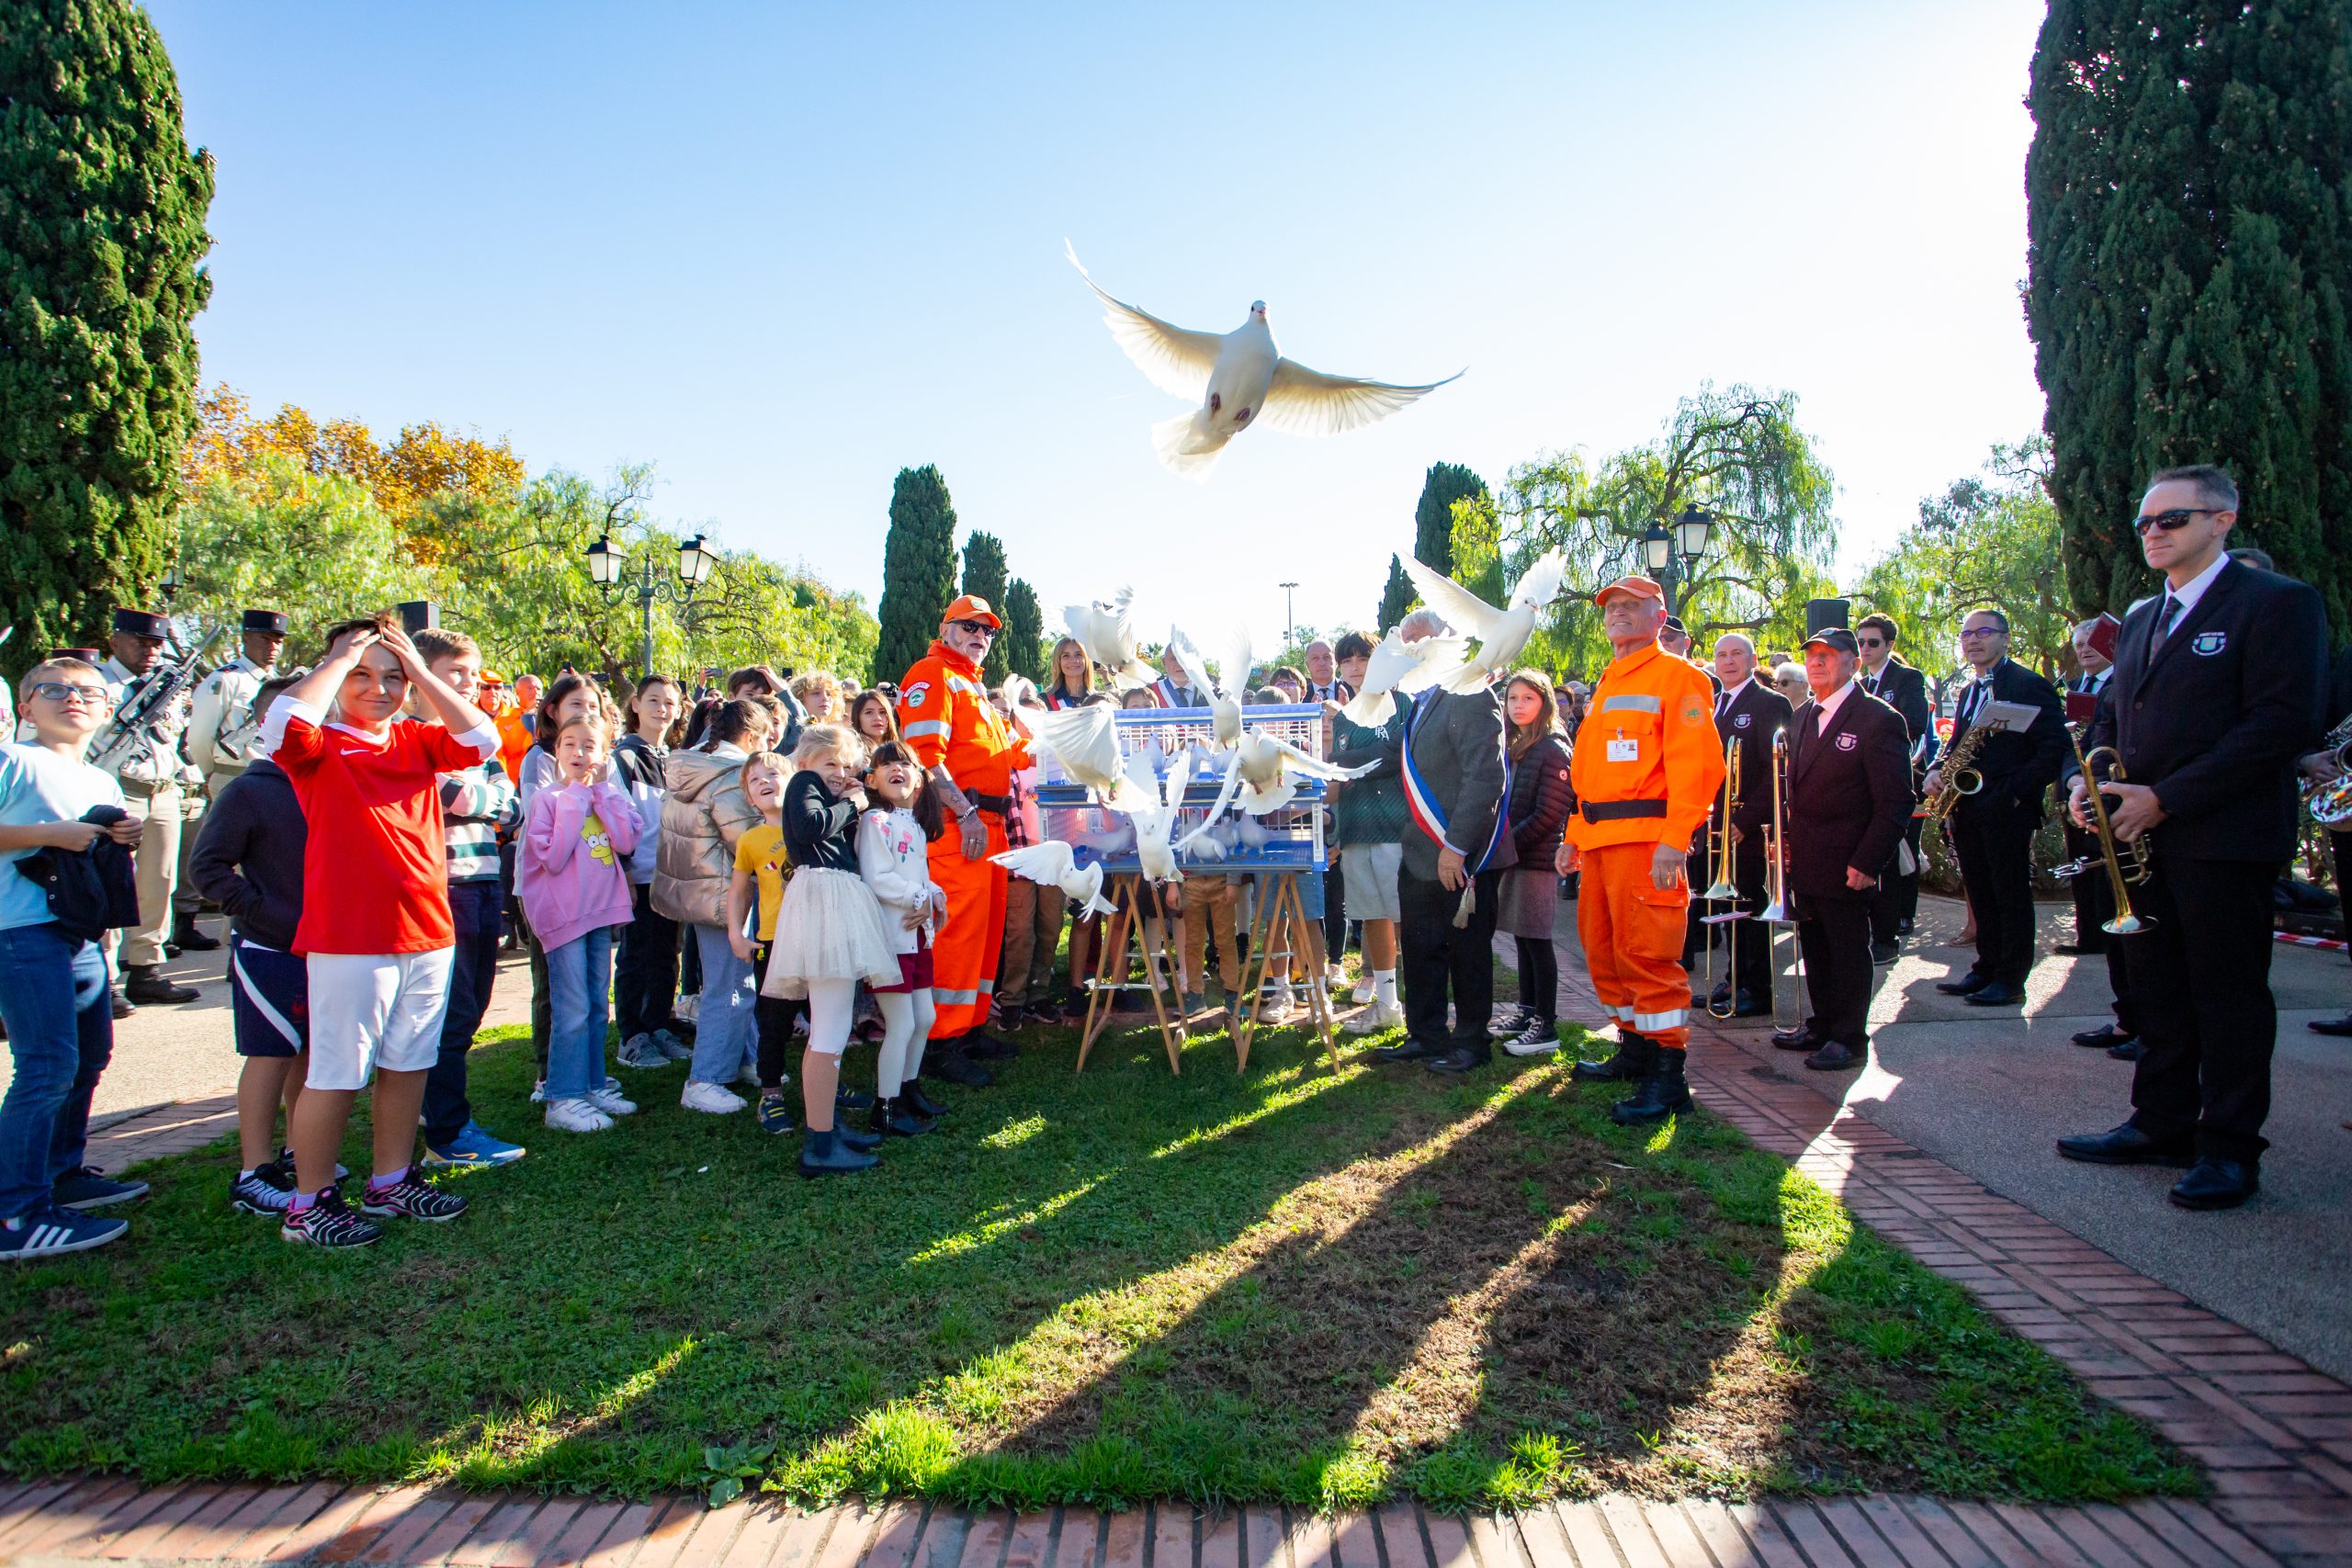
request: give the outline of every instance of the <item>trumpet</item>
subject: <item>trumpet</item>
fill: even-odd
[[[1804,969],[1801,944],[1792,942],[1792,961],[1790,983],[1784,986],[1778,978],[1780,936],[1796,924],[1787,883],[1785,790],[1789,739],[1785,728],[1774,733],[1772,744],[1772,813],[1765,830],[1769,903],[1755,916],[1769,927],[1768,960],[1774,972],[1772,1022],[1776,1029],[1793,1029],[1802,1024],[1804,1015]]]
[[[2318,750],[2331,753],[2339,771],[2346,775],[2325,783],[2304,780],[2301,784],[2303,800],[2316,824],[2335,830],[2352,825],[2352,717],[2347,717],[2328,732]]]
[[[1725,776],[1720,804],[1719,821],[1708,833],[1707,847],[1713,864],[1713,883],[1698,897],[1710,904],[1735,903],[1731,910],[1700,917],[1706,942],[1703,984],[1707,1013],[1720,1019],[1733,1016],[1738,1005],[1738,946],[1727,931],[1723,933],[1728,953],[1725,989],[1728,1000],[1720,1011],[1714,1002],[1715,929],[1747,917],[1735,906],[1739,896],[1736,882],[1736,848],[1731,823],[1742,802],[1742,754],[1736,737],[1725,742]]]
[[[2129,886],[2146,882],[2151,873],[2146,835],[2120,848],[2101,791],[2102,784],[2127,781],[2125,768],[2119,752],[2113,747],[2098,746],[2085,753],[2079,735],[2068,728],[2081,773],[2100,851],[2098,862],[2085,856],[2052,868],[2052,874],[2062,879],[2089,874],[2103,866],[2110,883],[2116,915],[2100,925],[2109,934],[2131,934],[2150,929],[2155,921],[2137,915],[2130,901]],[[2095,770],[2105,758],[2109,773],[2103,782]]]

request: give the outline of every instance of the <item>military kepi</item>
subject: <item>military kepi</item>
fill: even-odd
[[[242,614],[241,631],[283,637],[287,635],[288,624],[287,615],[280,612],[264,609],[246,609]]]
[[[112,632],[147,638],[162,639],[167,637],[167,618],[160,613],[127,608],[119,608],[113,613]]]

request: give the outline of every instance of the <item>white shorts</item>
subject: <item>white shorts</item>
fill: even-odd
[[[400,954],[307,954],[311,1042],[306,1086],[318,1089],[356,1090],[366,1087],[374,1070],[417,1071],[432,1067],[437,1060],[453,967],[454,948]]]
[[[1342,847],[1340,859],[1346,914],[1351,921],[1372,919],[1400,919],[1398,878],[1401,863],[1401,842],[1351,843]]]

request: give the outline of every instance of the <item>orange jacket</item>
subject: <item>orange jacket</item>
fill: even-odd
[[[1614,659],[1593,691],[1588,714],[1577,735],[1570,775],[1579,807],[1567,824],[1567,839],[1582,850],[1630,843],[1689,844],[1724,781],[1724,749],[1712,720],[1713,694],[1705,671],[1651,645]]]
[[[927,768],[944,767],[949,778],[966,794],[1009,795],[1013,770],[1032,766],[1029,750],[990,704],[978,668],[935,639],[925,656],[908,670],[901,682],[897,714],[901,736]]]
[[[510,781],[520,784],[522,761],[533,743],[533,738],[525,724],[526,711],[518,706],[510,706],[506,711],[497,716],[494,721],[500,739],[501,758]]]

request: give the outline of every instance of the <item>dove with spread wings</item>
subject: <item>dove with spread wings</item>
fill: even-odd
[[[1140,646],[1132,614],[1133,588],[1125,586],[1113,600],[1064,608],[1064,624],[1090,660],[1106,671],[1115,690],[1123,691],[1151,684],[1155,674],[1139,658]]]
[[[1253,301],[1244,323],[1225,334],[1180,328],[1111,296],[1095,284],[1066,240],[1067,256],[1105,307],[1105,322],[1120,346],[1155,385],[1175,396],[1201,400],[1198,410],[1156,423],[1152,430],[1154,447],[1165,467],[1197,482],[1204,481],[1227,443],[1243,430],[1261,422],[1297,434],[1333,434],[1374,423],[1463,374],[1428,384],[1404,385],[1317,372],[1283,355],[1272,338],[1264,300]]]
[[[1404,567],[1426,604],[1458,633],[1476,640],[1477,651],[1450,668],[1438,670],[1431,683],[1455,694],[1484,691],[1493,681],[1508,677],[1542,616],[1557,596],[1565,573],[1565,558],[1555,549],[1537,558],[1519,579],[1505,607],[1498,609],[1419,561],[1407,560]]]
[[[1006,867],[1009,872],[1042,886],[1058,886],[1069,901],[1069,906],[1078,916],[1116,913],[1115,907],[1102,896],[1103,867],[1099,861],[1080,869],[1071,844],[1051,840],[993,854],[990,861]]]

